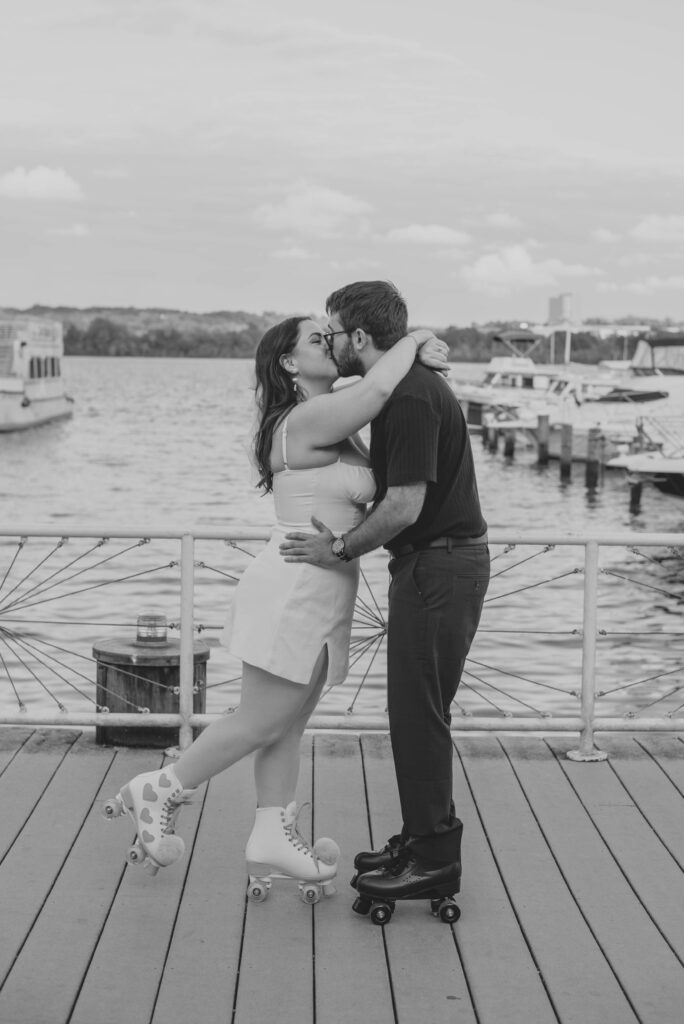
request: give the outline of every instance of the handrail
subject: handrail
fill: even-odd
[[[194,727],[205,725],[219,718],[219,714],[198,714],[193,711],[194,553],[197,539],[229,542],[267,540],[271,532],[269,527],[231,526],[221,530],[184,526],[159,528],[149,523],[137,526],[105,524],[96,528],[65,525],[25,524],[20,530],[0,528],[0,537],[81,538],[148,538],[179,541],[181,546],[180,675],[179,710],[177,714],[25,711],[0,715],[1,724],[16,725],[134,726],[139,728],[170,726],[179,728],[179,744],[182,749],[191,744]],[[617,717],[595,716],[595,673],[599,552],[601,547],[684,547],[684,533],[649,533],[627,532],[607,534],[598,532],[575,535],[542,530],[514,531],[495,529],[489,532],[490,545],[542,545],[583,547],[585,552],[584,569],[582,651],[582,678],[580,715],[566,715],[540,722],[526,718],[479,716],[455,719],[451,726],[454,732],[469,731],[579,731],[580,747],[568,755],[577,760],[597,760],[606,756],[594,745],[594,731],[684,731],[684,721],[664,720],[652,717],[633,720]],[[387,719],[378,714],[365,715],[363,719],[320,713],[312,717],[309,727],[318,729],[387,730]]]

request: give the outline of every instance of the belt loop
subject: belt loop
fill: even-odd
[[[453,545],[453,538],[449,536],[446,539],[446,548],[448,553],[451,553]]]

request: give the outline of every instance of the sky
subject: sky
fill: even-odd
[[[221,310],[322,314],[328,293],[353,280],[392,279],[407,299],[411,322],[440,326],[503,319],[546,320],[550,296],[570,292],[576,318],[634,316],[684,319],[684,132],[681,128],[683,5],[669,0],[579,0],[562,5],[551,0],[349,0],[335,4],[317,0],[4,0],[1,13],[3,55],[0,64],[0,307],[43,305],[161,307],[202,312]]]

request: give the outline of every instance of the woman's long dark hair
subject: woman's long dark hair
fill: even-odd
[[[281,364],[281,357],[294,349],[297,344],[299,325],[308,318],[301,316],[287,319],[269,329],[262,338],[257,348],[255,360],[256,386],[256,399],[259,418],[254,440],[254,454],[260,477],[257,486],[263,487],[266,493],[272,491],[273,475],[270,465],[270,456],[274,431],[283,417],[297,402],[297,394],[292,376]]]

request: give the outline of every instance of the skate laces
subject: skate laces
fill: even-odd
[[[297,824],[301,813],[306,807],[311,807],[311,803],[305,803],[298,808],[295,814],[294,820],[290,823],[285,822],[284,827],[288,837],[289,842],[298,850],[309,854],[313,858],[313,852],[311,846],[304,838],[297,829]]]

